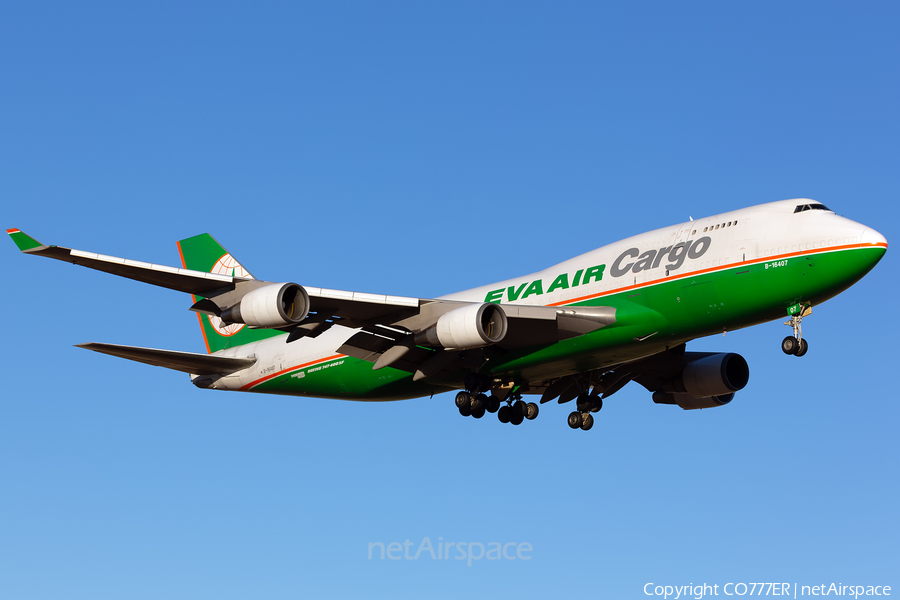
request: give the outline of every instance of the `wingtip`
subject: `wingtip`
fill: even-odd
[[[31,250],[35,248],[39,248],[43,246],[40,242],[29,236],[17,228],[11,228],[6,230],[7,233],[18,247],[20,251],[24,251]]]

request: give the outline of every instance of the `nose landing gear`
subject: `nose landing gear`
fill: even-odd
[[[781,345],[782,351],[786,354],[800,357],[805,355],[808,350],[808,341],[802,337],[801,324],[802,319],[811,314],[812,310],[811,305],[807,304],[803,305],[796,304],[788,309],[791,318],[783,324],[792,326],[793,330],[793,335],[784,338]]]

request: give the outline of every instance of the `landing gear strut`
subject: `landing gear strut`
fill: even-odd
[[[802,337],[801,322],[804,317],[809,315],[813,311],[809,304],[801,306],[796,305],[789,310],[795,310],[788,320],[783,324],[792,326],[793,330],[793,335],[784,338],[781,345],[782,351],[786,354],[800,357],[806,354],[809,346],[807,340]]]

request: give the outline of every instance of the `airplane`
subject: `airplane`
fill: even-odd
[[[810,347],[800,325],[814,307],[848,288],[868,273],[887,251],[887,240],[876,230],[840,216],[814,199],[793,199],[762,204],[647,232],[601,247],[538,272],[433,299],[404,297],[326,289],[257,279],[208,233],[178,241],[182,269],[43,244],[17,229],[6,230],[21,252],[50,258],[191,294],[208,354],[98,343],[78,344],[81,348],[187,373],[198,388],[365,401],[409,400],[459,389],[454,400],[460,414],[478,419],[495,412],[501,422],[519,425],[538,416],[540,405],[555,399],[561,404],[576,400],[567,422],[571,429],[590,430],[604,401],[633,380],[646,388],[655,402],[691,410],[726,406],[749,381],[749,365],[740,354],[686,351],[688,341],[787,317],[791,332],[780,345],[785,355],[804,356]],[[523,400],[528,396],[540,396],[539,403]]]

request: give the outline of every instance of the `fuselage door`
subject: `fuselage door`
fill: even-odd
[[[674,242],[675,244],[688,241],[691,238],[693,227],[695,223],[691,221],[692,222],[685,223],[680,226],[676,234]]]

